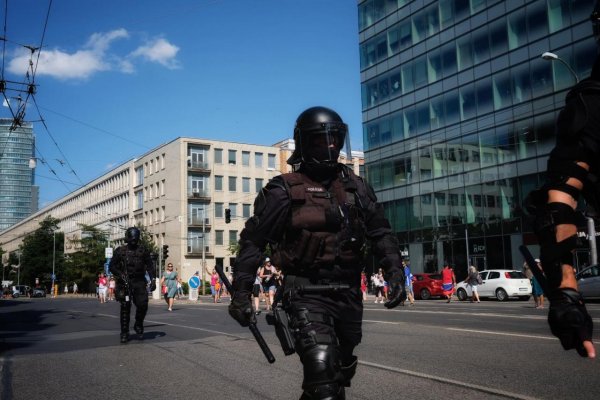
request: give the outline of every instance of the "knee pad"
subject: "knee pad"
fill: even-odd
[[[549,288],[557,288],[560,284],[562,280],[562,264],[572,264],[573,260],[572,251],[577,247],[577,238],[576,234],[569,237],[559,242],[556,239],[556,226],[565,224],[576,225],[576,213],[570,206],[563,203],[550,203],[543,206],[536,214],[536,219],[534,228],[540,243],[540,256],[542,268],[548,280]]]
[[[304,371],[304,380],[302,386],[305,392],[315,399],[335,399],[340,398],[333,396],[338,394],[342,387],[343,378],[340,367],[338,350],[336,346],[324,344],[315,344],[311,346],[303,348],[299,352]]]

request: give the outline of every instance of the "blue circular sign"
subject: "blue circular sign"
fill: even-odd
[[[190,288],[195,289],[197,289],[200,285],[200,281],[199,277],[195,276],[193,276],[189,279],[188,283]]]

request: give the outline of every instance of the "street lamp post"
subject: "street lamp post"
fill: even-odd
[[[541,56],[543,60],[552,61],[558,61],[565,65],[574,77],[577,83],[579,83],[579,77],[571,66],[556,54],[551,52],[544,52]]]
[[[18,254],[18,262],[19,260],[18,267],[18,283],[16,284],[20,285],[20,272],[21,264],[20,260],[21,258],[21,254],[20,252],[16,253]]]
[[[55,241],[55,234],[56,230],[53,230],[53,249],[52,268],[52,275],[51,280],[52,284],[51,288],[52,294],[52,298],[56,297],[55,296],[55,248],[56,250]]]
[[[204,282],[205,272],[205,222],[206,218],[205,209],[203,206],[202,213],[202,268],[202,276],[203,278],[201,283],[202,285],[202,294],[204,297],[205,293],[205,286]]]

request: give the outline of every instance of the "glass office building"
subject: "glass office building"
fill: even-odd
[[[543,181],[547,157],[555,142],[555,121],[569,87],[575,83],[574,73],[583,78],[589,75],[597,51],[589,19],[594,0],[419,0],[366,0],[359,3],[359,18],[364,150],[367,179],[374,188],[399,239],[405,256],[410,257],[413,271],[437,271],[447,262],[455,264],[457,273],[464,276],[468,259],[480,269],[503,268],[521,268],[522,259],[517,247],[523,243],[530,245],[534,253],[539,249],[522,207],[523,198]],[[543,60],[541,54],[550,50],[565,62]],[[587,258],[587,252],[582,250],[577,257]]]
[[[30,162],[34,156],[34,137],[32,125],[27,123],[14,127],[12,118],[0,118],[0,231],[6,229],[30,215],[38,201],[33,201],[33,192],[34,174],[34,169],[30,167]]]

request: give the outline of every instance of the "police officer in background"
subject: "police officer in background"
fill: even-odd
[[[344,388],[349,386],[358,364],[352,350],[361,342],[363,308],[360,287],[360,275],[364,260],[364,248],[367,239],[371,241],[373,251],[387,271],[387,279],[391,288],[390,300],[384,305],[389,308],[396,307],[405,298],[403,270],[396,240],[371,187],[346,166],[336,162],[347,135],[347,126],[336,112],[324,107],[312,107],[301,113],[296,122],[294,133],[295,150],[287,162],[294,167],[294,172],[277,176],[270,181],[257,197],[254,204],[254,214],[247,222],[240,235],[240,251],[234,270],[233,283],[235,294],[229,307],[229,314],[244,327],[255,321],[250,298],[256,272],[256,265],[260,264],[267,243],[271,246],[273,260],[285,276],[284,283],[283,307],[289,319],[289,327],[294,337],[295,347],[304,367],[303,393],[301,399],[345,399]]]
[[[140,244],[140,230],[135,227],[131,227],[126,230],[125,239],[126,244],[121,246],[116,249],[111,260],[109,268],[117,280],[115,297],[120,303],[121,343],[126,343],[129,339],[129,332],[131,305],[132,300],[136,307],[134,330],[141,340],[143,333],[143,322],[148,309],[148,297],[146,272],[150,278],[150,288],[152,292],[156,289],[155,272],[149,251]]]
[[[539,190],[532,192],[527,199],[527,208],[535,217],[534,228],[540,243],[541,263],[547,282],[546,295],[550,302],[548,320],[552,333],[559,338],[564,350],[575,349],[583,357],[595,358],[596,353],[592,340],[592,320],[586,309],[583,299],[579,292],[572,263],[577,240],[576,209],[580,193],[584,196],[587,204],[593,206],[596,212],[600,212],[600,102],[600,54],[596,59],[590,77],[575,85],[567,94],[565,105],[557,120],[557,142],[549,157],[547,170],[548,182]],[[597,1],[591,17],[595,39],[600,49],[600,1]]]

